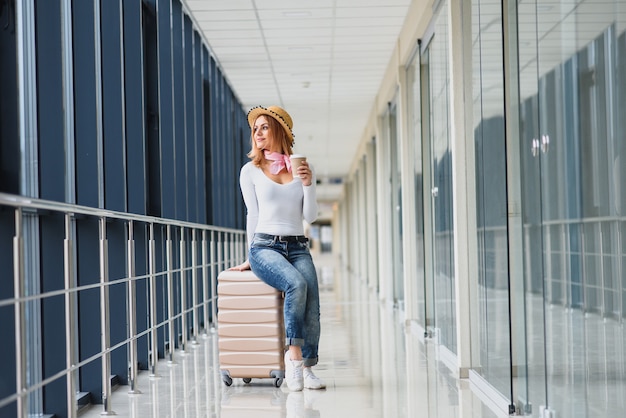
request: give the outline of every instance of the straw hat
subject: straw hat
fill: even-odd
[[[253,108],[249,111],[247,116],[249,125],[251,129],[252,129],[257,118],[262,115],[267,115],[272,117],[278,121],[283,127],[289,138],[291,139],[293,145],[294,140],[294,135],[292,131],[293,126],[293,122],[291,117],[285,110],[278,106],[270,106],[266,108],[261,106],[258,106]]]

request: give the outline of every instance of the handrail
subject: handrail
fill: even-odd
[[[145,223],[152,223],[198,229],[210,231],[240,234],[244,232],[238,229],[206,225],[171,219],[130,213],[70,204],[9,194],[0,192],[0,206],[8,206],[58,212],[63,213],[78,214],[96,217],[102,217],[130,221],[132,220]]]
[[[157,366],[159,343],[156,331],[162,328],[166,341],[162,341],[163,356],[173,363],[175,346],[183,351],[188,349],[186,340],[189,333],[191,346],[197,344],[201,319],[204,323],[204,332],[215,324],[217,309],[216,304],[216,275],[222,270],[241,262],[245,254],[245,231],[241,230],[89,207],[8,194],[0,192],[0,208],[11,208],[15,209],[13,247],[14,288],[13,297],[0,299],[0,308],[14,307],[15,323],[16,389],[14,393],[0,399],[0,409],[16,402],[19,418],[35,413],[47,413],[55,411],[28,411],[29,397],[59,379],[66,378],[67,402],[67,416],[76,418],[78,409],[76,394],[79,390],[76,375],[83,366],[101,360],[103,415],[111,415],[111,352],[125,347],[128,351],[128,375],[129,393],[140,393],[136,388],[138,349],[138,339],[147,337],[148,367],[151,376],[158,376]],[[65,306],[59,316],[64,316],[66,355],[66,367],[50,376],[34,381],[27,379],[28,350],[24,320],[29,309],[45,300],[60,296],[64,296]],[[28,237],[24,235],[24,221],[33,217],[44,217],[50,212],[64,214],[63,265],[65,278],[62,288],[33,293],[26,292],[26,282],[38,279],[30,278],[25,270],[26,261],[39,255],[28,248]],[[83,292],[99,289],[101,347],[99,352],[80,361],[76,348],[81,337],[77,316],[78,296]],[[97,283],[77,285],[75,266],[77,221],[83,217],[97,219],[99,232],[92,240],[97,241],[99,264],[92,266],[93,278],[100,277]],[[109,278],[109,240],[107,234],[107,223],[110,219],[125,223],[125,236],[117,239],[127,242],[124,248],[125,258],[125,276]],[[111,304],[109,291],[113,286],[126,288],[125,300],[121,301],[126,311],[126,337],[111,344],[109,314]],[[136,275],[136,242],[134,229],[138,225],[145,239],[141,250],[146,256],[144,261],[146,274]],[[144,282],[147,292],[140,295],[146,299],[141,314],[146,320],[145,330],[137,331],[136,284]],[[159,285],[163,288],[166,302],[156,298]],[[156,258],[159,253],[166,268],[157,268]],[[157,243],[156,227],[161,228],[163,242]],[[175,323],[183,334],[181,339],[177,339]],[[159,308],[164,315],[159,322],[157,316]],[[35,325],[37,333],[41,333],[41,325]],[[41,245],[57,244],[55,241]]]

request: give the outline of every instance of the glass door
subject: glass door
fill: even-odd
[[[452,162],[453,158],[450,138],[449,119],[448,48],[447,1],[442,1],[434,19],[434,35],[426,47],[429,67],[429,88],[430,130],[428,139],[430,143],[430,163],[433,237],[432,241],[434,304],[435,324],[438,334],[439,342],[452,353],[456,354],[456,307],[454,257],[453,242],[454,244],[452,173]]]
[[[434,254],[433,247],[435,231],[433,217],[434,210],[433,201],[434,188],[432,187],[431,148],[431,135],[430,67],[428,42],[420,43],[420,67],[419,72],[421,119],[422,157],[419,161],[423,161],[423,186],[426,190],[423,194],[424,219],[423,236],[424,260],[423,299],[424,324],[425,336],[432,337],[435,330],[434,313],[435,304],[434,287]]]
[[[426,123],[424,123],[424,105],[422,105],[424,76],[421,71],[424,67],[421,57],[421,40],[415,54],[406,69],[408,108],[407,112],[409,123],[409,140],[411,144],[411,154],[414,162],[412,175],[414,183],[415,230],[416,250],[414,255],[416,271],[415,271],[413,295],[407,296],[407,303],[414,303],[414,319],[427,331],[427,316],[425,276],[426,265],[425,260],[425,217],[426,211],[424,205],[424,163],[423,158],[424,152],[423,147],[425,142],[422,138],[429,138],[423,134]]]

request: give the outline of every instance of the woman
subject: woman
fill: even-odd
[[[249,258],[242,264],[230,269],[235,270],[251,269],[262,281],[285,293],[284,312],[287,350],[285,354],[285,380],[290,390],[300,392],[303,388],[314,389],[325,389],[325,383],[316,376],[310,368],[318,363],[318,347],[320,335],[319,293],[316,272],[308,247],[308,240],[304,235],[303,219],[310,223],[316,219],[317,208],[314,172],[306,161],[296,168],[294,176],[289,158],[294,142],[292,118],[285,110],[277,106],[252,108],[248,114],[252,146],[249,156],[251,161],[243,166],[240,173],[240,186],[247,209],[247,235],[249,247]]]

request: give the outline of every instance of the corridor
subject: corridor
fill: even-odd
[[[468,381],[460,381],[451,375],[449,369],[439,362],[434,343],[430,340],[425,340],[399,323],[394,311],[384,307],[373,298],[364,298],[360,300],[340,301],[340,289],[338,277],[327,278],[322,272],[319,279],[322,286],[322,333],[319,364],[316,368],[317,374],[326,381],[328,388],[322,391],[289,392],[285,387],[275,388],[271,379],[254,380],[248,385],[235,378],[232,387],[225,387],[220,378],[216,333],[211,332],[185,353],[176,352],[173,365],[163,359],[158,365],[158,378],[150,378],[146,370],[139,374],[137,387],[142,393],[129,396],[127,386],[118,387],[112,398],[112,410],[120,417],[169,417],[184,418],[207,417],[254,417],[397,418],[402,417],[439,418],[491,418],[498,417],[477,398]],[[329,271],[332,256],[317,256],[316,263],[321,272]],[[101,417],[102,405],[95,405],[81,414],[81,418]]]

